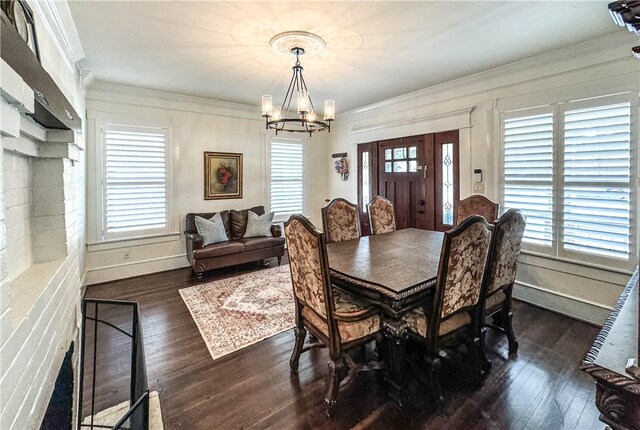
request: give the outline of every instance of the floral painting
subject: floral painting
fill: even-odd
[[[205,200],[221,199],[242,198],[242,184],[243,180],[242,159],[242,154],[238,153],[204,152],[204,159],[205,176],[204,185],[204,196]]]

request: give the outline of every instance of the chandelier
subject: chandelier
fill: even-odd
[[[324,41],[318,36],[311,33],[299,31],[292,31],[279,34],[270,40],[270,44],[274,50],[282,52],[287,51],[296,56],[296,62],[292,69],[293,74],[283,101],[282,105],[274,105],[272,95],[262,95],[262,115],[265,119],[267,129],[275,130],[276,136],[279,131],[309,133],[310,137],[313,133],[326,130],[330,133],[330,126],[335,117],[335,100],[325,100],[322,121],[318,116],[310,96],[303,74],[303,68],[300,63],[300,56],[306,52],[305,48],[309,50],[317,50],[325,47]],[[295,106],[291,106],[295,95]]]

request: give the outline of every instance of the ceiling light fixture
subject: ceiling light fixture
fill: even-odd
[[[273,99],[271,95],[262,95],[262,115],[265,119],[267,129],[275,130],[276,134],[280,131],[309,133],[310,137],[312,133],[326,130],[330,133],[330,126],[335,117],[335,100],[324,100],[323,120],[320,120],[316,112],[302,73],[303,69],[298,58],[306,52],[319,50],[325,47],[325,41],[315,34],[301,31],[292,31],[279,34],[273,37],[270,42],[271,47],[277,51],[287,51],[296,56],[296,62],[292,69],[293,74],[283,101],[282,105],[273,105]],[[297,105],[292,112],[291,104],[295,92]]]

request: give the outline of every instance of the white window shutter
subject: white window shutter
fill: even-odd
[[[564,143],[563,147],[564,163],[563,211],[562,240],[564,249],[574,251],[628,260],[630,256],[630,180],[630,103],[622,103],[574,110],[566,110],[564,118]]]
[[[104,237],[109,238],[149,233],[153,230],[165,229],[168,223],[167,198],[167,130],[160,128],[149,128],[106,125],[104,131]]]
[[[303,146],[302,142],[283,142],[275,140],[271,142],[270,150],[270,199],[271,211],[275,212],[277,218],[282,219],[294,213],[301,213],[303,210],[303,197],[304,193],[303,184]]]
[[[503,197],[504,209],[516,208],[521,209],[527,220],[524,240],[531,243],[551,248],[553,240],[553,114],[549,112],[544,114],[516,116],[504,120],[504,180]]]

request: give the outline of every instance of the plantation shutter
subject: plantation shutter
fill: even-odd
[[[165,129],[155,128],[118,126],[106,125],[103,132],[105,153],[104,192],[105,219],[103,236],[108,237],[121,236],[126,232],[143,231],[148,234],[152,230],[166,228],[168,222],[167,203],[167,133]]]
[[[276,216],[281,219],[295,213],[301,213],[303,209],[303,146],[301,142],[289,142],[271,141],[270,168],[270,197],[271,211],[276,212]]]
[[[553,240],[553,114],[548,112],[530,115],[520,113],[504,119],[504,184],[503,195],[504,209],[516,208],[521,209],[527,220],[524,241],[551,248]]]
[[[563,222],[562,229],[564,249],[629,260],[630,245],[630,103],[621,103],[566,111],[564,117],[564,155]]]

